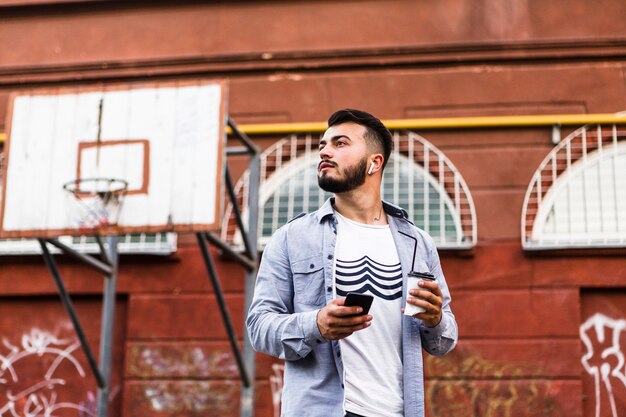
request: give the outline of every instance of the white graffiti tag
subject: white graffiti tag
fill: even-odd
[[[580,328],[580,337],[586,349],[581,360],[584,370],[594,378],[595,388],[595,417],[607,415],[618,417],[624,414],[622,409],[619,414],[620,406],[616,403],[617,393],[626,389],[626,368],[623,348],[620,344],[620,338],[626,329],[626,320],[616,320],[601,314],[595,314],[585,321]],[[608,406],[611,414],[608,414],[608,410],[601,409]]]
[[[5,398],[0,398],[0,417],[57,417],[57,411],[64,409],[74,409],[79,415],[87,417],[95,416],[93,411],[88,405],[65,402],[57,402],[58,393],[56,389],[67,384],[64,379],[55,376],[57,370],[62,363],[69,362],[80,377],[85,378],[85,372],[72,353],[81,346],[77,340],[67,340],[59,339],[47,332],[32,328],[31,333],[22,335],[21,346],[15,346],[4,337],[1,344],[8,349],[8,353],[0,354],[0,386],[6,385]],[[45,363],[50,363],[43,376],[27,375],[25,380],[20,380],[19,364],[29,358],[34,358],[43,360],[44,356],[49,357]],[[10,386],[18,386],[22,387],[15,393],[11,390]]]
[[[270,383],[274,413],[274,417],[278,417],[280,414],[281,404],[281,400],[283,385],[284,364],[273,363],[272,366],[273,375],[270,375],[269,379]]]

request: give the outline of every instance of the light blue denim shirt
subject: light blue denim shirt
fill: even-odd
[[[282,396],[282,417],[340,417],[344,415],[343,365],[338,341],[327,341],[320,334],[316,320],[318,311],[333,298],[333,262],[336,240],[336,220],[332,207],[333,199],[329,199],[319,210],[296,218],[276,231],[264,252],[256,280],[254,297],[246,322],[252,345],[256,350],[285,360],[284,384]],[[424,396],[422,348],[433,355],[443,355],[454,349],[458,336],[457,325],[450,307],[450,295],[432,238],[407,220],[407,214],[403,209],[383,202],[400,260],[405,281],[409,271],[429,271],[434,275],[443,294],[443,318],[436,328],[427,328],[417,319],[402,315],[404,417],[424,417]],[[414,241],[398,232],[408,233],[417,239],[417,255],[412,267]],[[406,298],[406,283],[403,287],[403,305]]]

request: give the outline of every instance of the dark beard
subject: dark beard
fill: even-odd
[[[341,193],[351,191],[364,183],[366,178],[366,171],[367,159],[363,158],[355,167],[344,170],[345,178],[341,179],[336,179],[325,176],[318,175],[318,184],[320,188],[328,192],[335,193]]]

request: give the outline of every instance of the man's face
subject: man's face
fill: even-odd
[[[367,162],[368,150],[364,135],[367,128],[354,123],[345,123],[328,128],[319,144],[321,162],[318,166],[318,184],[323,190],[334,193],[341,193],[351,191],[363,184],[367,174]]]

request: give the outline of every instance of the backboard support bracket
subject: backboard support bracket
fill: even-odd
[[[97,238],[101,249],[101,256],[105,261],[101,261],[92,256],[80,253],[54,239],[38,239],[45,263],[53,278],[63,305],[70,318],[98,387],[97,417],[108,417],[109,398],[111,390],[111,361],[113,328],[114,324],[118,258],[117,249],[118,236],[107,236],[106,248],[100,238]],[[48,243],[58,248],[64,253],[73,257],[104,274],[105,280],[103,295],[102,317],[100,341],[100,353],[99,364],[96,364],[96,360],[85,334],[82,326],[55,261],[48,249]]]
[[[235,138],[242,142],[243,147],[232,148],[226,148],[226,155],[238,155],[247,154],[249,158],[250,184],[247,210],[248,214],[247,229],[243,220],[230,174],[226,163],[224,170],[224,178],[227,192],[233,208],[237,226],[243,238],[245,249],[243,254],[236,252],[228,244],[209,232],[197,232],[196,236],[216,298],[222,318],[237,365],[242,383],[241,412],[241,417],[254,417],[254,405],[255,353],[245,331],[244,336],[243,353],[240,349],[236,339],[236,335],[223,293],[217,271],[207,244],[208,243],[226,253],[237,263],[245,269],[245,296],[244,311],[247,311],[252,301],[254,283],[258,266],[257,245],[258,231],[258,191],[260,184],[260,151],[244,133],[240,131],[232,119],[228,118],[227,122],[232,131]]]

